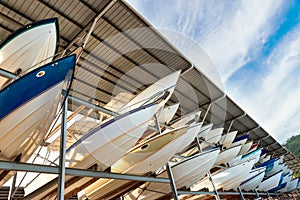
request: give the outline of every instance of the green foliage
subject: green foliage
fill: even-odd
[[[295,135],[297,136],[293,136],[287,140],[287,142],[283,145],[288,149],[299,159],[300,159],[300,135]],[[295,177],[299,177],[300,175],[300,171],[294,171],[293,175],[294,179]]]
[[[300,135],[295,135],[297,136],[293,136],[287,140],[287,142],[283,145],[288,149],[299,159],[300,159]]]

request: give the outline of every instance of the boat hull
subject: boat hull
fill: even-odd
[[[217,190],[222,188],[225,190],[230,190],[230,189],[238,187],[240,183],[244,180],[250,171],[254,164],[254,163],[253,159],[252,161],[247,161],[238,165],[226,169],[222,169],[212,174],[212,178],[215,186]],[[191,187],[191,191],[197,191],[204,188],[208,188],[209,191],[213,191],[214,189],[208,177],[207,177],[201,181],[193,186]]]
[[[97,166],[97,170],[105,170],[129,151],[131,147],[135,144],[140,137],[147,128],[151,120],[151,118],[160,107],[157,103],[153,103],[145,107],[134,110],[117,118],[112,119],[94,129],[67,149],[66,157],[69,167],[87,169],[96,164]],[[26,191],[27,195],[26,199],[42,199],[46,198],[50,199],[53,198],[53,191],[56,191],[57,187],[56,182],[50,181],[58,177],[55,175],[48,175],[42,174],[34,181]],[[67,191],[72,191],[77,188],[82,184],[88,182],[93,178],[84,178],[74,184],[69,184],[66,188]],[[41,182],[48,189],[38,188],[41,186]],[[72,177],[66,177],[66,182],[70,181]],[[45,184],[45,180],[50,180],[49,182]]]
[[[241,183],[240,187],[242,190],[249,191],[254,190],[262,181],[264,177],[265,173],[265,167],[260,168],[262,169],[257,169],[251,170],[251,171],[244,181]]]
[[[201,142],[201,146],[203,149],[209,147],[211,143],[212,144],[217,144],[221,138],[224,128],[215,128],[217,129],[210,130],[205,137],[205,140],[202,144]]]
[[[153,102],[156,99],[167,94],[164,99],[160,102],[161,106],[165,106],[163,105],[169,100],[175,89],[177,81],[180,75],[181,71],[177,71],[161,79],[154,83],[136,96],[123,106],[118,112],[119,113],[124,113],[128,112],[128,111],[139,107],[147,103]]]
[[[56,18],[52,18],[36,22],[28,25],[18,30],[1,43],[0,48],[0,53],[1,57],[0,64],[1,68],[12,73],[16,73],[17,71],[21,71],[23,73],[32,67],[37,68],[46,64],[52,61],[54,55],[56,50],[59,38],[58,33],[58,21]],[[4,86],[4,85],[8,80],[7,78],[0,76],[0,88]]]
[[[176,153],[178,145],[182,144],[186,138],[188,127],[186,126],[168,132],[144,142],[133,149],[126,155],[112,166],[111,169],[113,172],[134,174],[141,175],[149,172],[153,172],[157,170],[161,167]],[[85,189],[84,190],[84,196],[93,199],[105,199],[114,197],[123,192],[122,187],[124,190],[124,185],[130,184],[130,181],[126,181],[105,179],[101,179],[96,182]],[[197,133],[193,133],[190,137],[196,137]]]
[[[230,146],[234,140],[238,132],[239,131],[232,131],[234,132],[230,132],[222,136],[220,140],[220,144],[224,147],[222,148],[229,148]]]
[[[161,105],[155,104],[151,104],[146,107],[137,109],[132,111],[127,114],[122,115],[107,122],[94,129],[67,149],[66,159],[69,160],[69,167],[83,168],[85,169],[95,164],[99,165],[98,166],[98,170],[104,170],[111,166],[115,162],[128,152],[131,147],[137,142],[147,128],[153,115],[157,112]]]
[[[0,95],[0,99],[1,103],[0,108],[1,112],[0,133],[1,159],[13,161],[18,155],[22,155],[20,161],[26,162],[43,140],[54,119],[58,104],[63,100],[61,93],[63,82],[68,73],[70,73],[69,81],[71,80],[75,64],[75,57],[71,56],[48,64],[27,74],[21,78],[18,79],[8,86],[1,90]],[[7,179],[3,179],[0,184],[4,183]],[[38,74],[45,74],[39,77]]]
[[[228,163],[232,166],[243,162],[245,162],[243,161],[254,159],[256,164],[259,160],[260,155],[261,153],[261,149],[258,149],[245,155],[241,157],[241,155],[237,157]]]
[[[184,187],[188,188],[195,183],[205,176],[205,175],[213,165],[217,157],[220,150],[219,149],[215,149],[210,151],[201,153],[190,157],[183,160],[177,163],[171,167],[175,184],[177,189]],[[157,199],[161,197],[165,194],[171,193],[171,189],[169,184],[165,184],[157,183],[151,182],[153,183],[146,183],[142,186],[136,189],[125,196],[125,199],[136,199],[137,196],[139,196],[139,199]],[[157,176],[163,178],[168,178],[168,175],[166,171]],[[157,192],[150,192],[152,191],[159,191]]]
[[[257,189],[259,191],[268,191],[278,186],[282,175],[282,171],[278,172],[272,176],[262,181]]]
[[[249,141],[251,142],[248,142],[242,146],[241,151],[239,153],[240,155],[244,155],[243,156],[247,154],[251,147],[253,143],[253,141]]]
[[[240,150],[242,145],[238,145],[238,146],[231,147],[227,149],[221,151],[217,159],[215,164],[219,165],[228,163],[230,161],[235,158],[238,154]]]

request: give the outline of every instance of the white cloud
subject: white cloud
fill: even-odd
[[[221,74],[223,81],[226,81],[228,77],[255,56],[258,50],[264,43],[266,39],[274,30],[273,23],[277,16],[281,14],[284,6],[281,0],[275,1],[268,0],[259,2],[251,0],[239,1],[179,1],[157,1],[147,4],[148,1],[134,1],[129,1],[155,26],[174,30],[186,35],[197,41],[206,51],[216,64]],[[147,9],[143,6],[142,2],[152,7]],[[193,60],[196,58],[189,57]]]
[[[217,66],[223,81],[227,80],[229,76],[233,74],[245,64],[256,59],[260,56],[261,49],[265,43],[274,32],[276,32],[280,24],[285,20],[282,16],[289,8],[291,1],[273,1],[269,0],[257,2],[252,0],[238,1],[207,1],[203,0],[195,1],[148,1],[133,0],[129,1],[156,27],[165,28],[177,31],[190,37],[203,47]],[[286,35],[275,47],[268,58],[266,59],[263,67],[258,69],[257,74],[252,81],[258,81],[245,83],[241,80],[236,80],[237,86],[231,85],[226,90],[236,101],[244,109],[273,136],[281,142],[285,141],[289,137],[299,131],[300,106],[300,70],[298,66],[300,65],[299,57],[300,51],[300,33],[299,28]],[[195,64],[199,66],[201,71],[207,73],[200,64],[202,59],[198,62],[197,53],[193,52],[193,54],[187,50],[193,51],[195,48],[190,49],[183,43],[179,40],[172,40],[173,43],[183,49],[192,61],[196,60]]]
[[[300,53],[300,25],[291,32],[286,35],[274,48],[269,56],[265,61],[265,66],[267,69],[266,75],[261,79],[260,86],[252,89],[252,91],[244,92],[240,86],[241,90],[236,91],[234,95],[248,112],[254,116],[261,125],[274,137],[281,142],[283,142],[288,138],[297,133],[299,134],[300,102],[300,61],[299,57]]]

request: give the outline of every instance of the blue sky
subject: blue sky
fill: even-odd
[[[226,93],[264,128],[281,143],[293,135],[300,133],[300,33],[300,1],[280,0],[246,0],[240,1],[230,0],[226,1],[210,0],[192,0],[188,1],[176,0],[127,0],[131,5],[155,27],[175,31],[191,39],[208,54],[216,66]],[[185,47],[180,40],[169,39],[198,66],[200,66],[195,55],[188,52],[194,52],[193,46],[187,51],[189,47]],[[214,76],[201,68],[210,78],[214,80]]]

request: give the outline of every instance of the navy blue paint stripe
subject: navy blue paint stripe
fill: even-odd
[[[66,76],[69,72],[73,73],[75,66],[75,54],[52,62],[45,65],[30,72],[16,80],[4,88],[0,92],[0,121],[4,118],[19,107],[23,105],[35,97],[39,95],[48,89],[64,80]],[[45,71],[45,75],[41,77],[37,77],[36,74],[41,71]],[[67,78],[72,78],[71,76]]]
[[[263,148],[260,156],[264,155],[264,154],[268,153],[268,150],[264,149]]]
[[[271,159],[257,166],[257,169],[259,167],[268,166],[272,164],[274,164],[275,160],[274,158]]]
[[[143,106],[141,106],[135,109],[131,110],[128,112],[118,116],[95,128],[78,140],[66,150],[67,153],[71,151],[71,150],[77,146],[86,139],[91,136],[98,132],[101,129],[108,126],[121,119],[129,115],[140,111],[144,109],[152,106],[157,104],[157,102],[154,102]]]
[[[274,192],[281,189],[285,188],[287,184],[287,182],[285,182],[281,184],[277,187],[273,189],[269,190],[269,192]]]
[[[245,135],[241,136],[235,139],[234,140],[232,143],[236,142],[246,139],[250,138],[249,137],[249,135]]]
[[[49,18],[51,19],[46,19],[34,22],[30,24],[24,26],[17,30],[6,38],[0,45],[0,49],[1,49],[6,45],[19,36],[28,31],[38,27],[41,26],[52,23],[55,23],[56,29],[56,37],[57,39],[55,52],[57,52],[57,50],[59,43],[59,30],[58,19],[56,18]]]

